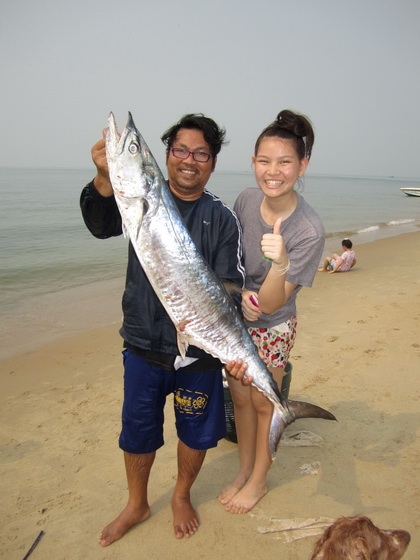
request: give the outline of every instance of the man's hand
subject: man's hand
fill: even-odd
[[[240,360],[235,360],[231,361],[227,364],[225,366],[226,371],[232,376],[241,381],[243,385],[247,386],[251,384],[253,379],[251,376],[244,377],[248,368],[247,364],[243,362],[244,361]]]
[[[92,159],[97,169],[97,174],[94,180],[94,185],[98,192],[103,196],[108,197],[113,195],[112,185],[110,181],[106,153],[105,142],[106,130],[103,130],[103,138],[100,140],[92,147],[91,152]]]

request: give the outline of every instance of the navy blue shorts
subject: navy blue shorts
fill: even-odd
[[[221,369],[203,372],[186,372],[181,368],[175,371],[168,371],[146,363],[143,357],[126,348],[123,352],[124,362],[124,399],[122,415],[122,429],[119,441],[120,448],[126,452],[140,454],[154,452],[164,444],[163,429],[166,398],[170,393],[174,393],[174,408],[178,438],[190,448],[200,450],[217,446],[217,442],[226,436],[222,374]]]

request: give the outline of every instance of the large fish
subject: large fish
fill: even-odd
[[[119,134],[112,112],[109,117],[106,138],[106,154],[110,178],[122,220],[125,235],[129,237],[141,264],[155,292],[177,329],[180,355],[184,357],[189,344],[199,347],[225,363],[240,358],[248,364],[247,374],[253,377],[252,384],[269,399],[274,407],[269,439],[269,449],[273,459],[284,428],[298,418],[309,417],[336,419],[333,415],[319,407],[308,403],[285,400],[262,360],[230,296],[221,282],[201,256],[185,227],[168,188],[167,183],[146,143],[136,128],[130,113],[124,130]]]

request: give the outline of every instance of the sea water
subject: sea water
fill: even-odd
[[[66,334],[79,331],[82,325],[88,327],[120,320],[120,306],[127,256],[127,241],[122,236],[106,240],[95,239],[86,228],[80,213],[79,200],[81,189],[93,176],[92,170],[74,169],[0,169],[0,183],[1,195],[0,218],[1,263],[0,272],[0,334],[3,351],[0,355],[9,354],[31,346],[35,340],[48,339],[55,334]],[[341,238],[350,237],[355,245],[375,240],[380,238],[418,230],[420,223],[420,198],[408,197],[400,191],[400,187],[420,186],[420,181],[387,177],[307,176],[299,187],[302,195],[319,214],[324,223],[327,237],[326,252],[339,251]],[[242,190],[255,184],[252,172],[229,172],[215,171],[206,187],[232,207],[237,196]]]

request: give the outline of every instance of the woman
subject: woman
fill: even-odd
[[[296,296],[303,286],[311,286],[321,258],[324,245],[324,229],[320,218],[295,189],[308,166],[314,140],[314,134],[311,123],[305,116],[286,110],[280,112],[275,121],[264,129],[256,141],[253,163],[257,187],[247,189],[239,195],[234,207],[243,230],[243,243],[246,278],[246,289],[242,298],[242,308],[249,331],[271,373],[280,387],[284,369],[295,340],[296,328]],[[266,478],[271,462],[268,446],[268,437],[273,408],[268,399],[252,386],[245,385],[233,377],[227,375],[234,406],[240,461],[239,472],[230,485],[221,492],[218,499],[231,513],[247,513],[267,493]],[[239,361],[228,364],[227,368],[231,375],[241,377],[246,366]]]

